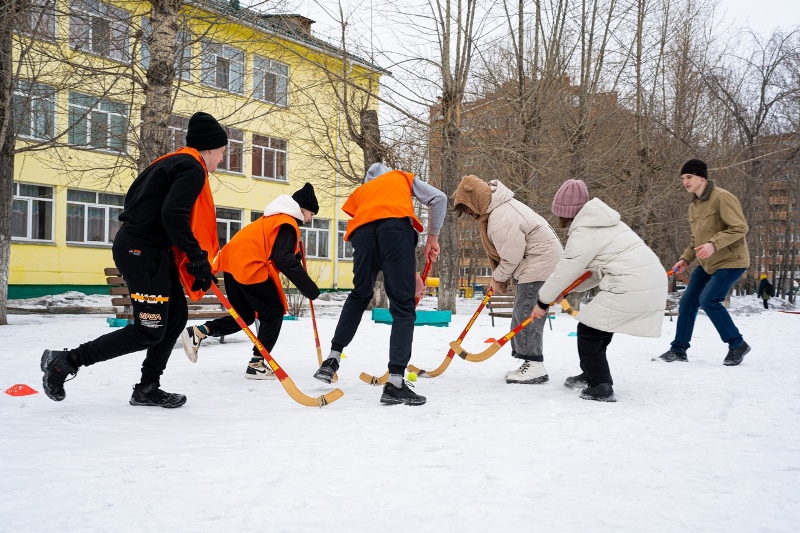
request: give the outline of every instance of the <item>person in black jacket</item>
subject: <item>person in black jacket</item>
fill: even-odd
[[[773,285],[769,282],[768,277],[765,273],[760,276],[760,283],[758,288],[757,295],[763,300],[763,304],[765,309],[769,309],[768,301],[770,297],[774,296],[774,289]]]
[[[257,317],[259,321],[257,337],[267,351],[272,351],[280,333],[284,315],[288,309],[279,274],[285,275],[303,295],[312,300],[316,299],[321,292],[303,267],[298,249],[300,234],[299,223],[308,223],[319,210],[313,186],[307,183],[292,195],[281,195],[266,206],[264,215],[236,233],[220,252],[214,266],[224,272],[225,285],[230,303],[247,325],[252,324]],[[181,335],[185,352],[190,361],[196,362],[201,341],[207,336],[217,337],[236,333],[242,329],[232,316],[227,316],[186,328]],[[253,346],[253,355],[244,375],[248,379],[275,379],[275,374],[265,362],[258,348]]]
[[[112,251],[115,264],[126,282],[131,294],[134,322],[123,328],[69,350],[45,350],[41,359],[44,391],[54,402],[65,399],[64,383],[69,376],[76,376],[78,368],[146,349],[140,383],[135,385],[129,404],[172,408],[179,407],[187,401],[185,395],[166,392],[160,389],[160,378],[167,364],[171,351],[187,320],[188,310],[172,247],[187,255],[186,271],[194,278],[193,290],[207,290],[214,279],[208,258],[208,251],[201,248],[190,223],[190,213],[203,193],[210,202],[210,191],[207,187],[208,172],[214,172],[222,160],[228,141],[226,132],[213,116],[198,111],[189,120],[185,148],[155,161],[135,179],[125,197],[124,208],[119,217],[122,224],[114,239]]]

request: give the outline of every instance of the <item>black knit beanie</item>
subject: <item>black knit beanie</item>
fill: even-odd
[[[228,139],[226,132],[223,128],[212,115],[202,112],[197,112],[189,119],[186,138],[186,146],[193,148],[199,151],[216,149],[227,145]]]
[[[707,178],[707,167],[706,163],[701,160],[697,159],[692,159],[685,162],[681,169],[680,175],[689,174],[695,175],[700,177]]]
[[[319,212],[319,205],[312,185],[308,182],[300,189],[292,194],[292,198],[298,203],[300,207],[309,210],[315,215]]]

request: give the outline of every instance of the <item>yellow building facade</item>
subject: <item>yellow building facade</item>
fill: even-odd
[[[113,266],[111,246],[127,189],[136,176],[137,146],[148,62],[149,2],[103,2],[92,0],[61,0],[41,3],[39,18],[30,18],[16,43],[15,66],[21,66],[13,101],[17,129],[9,297],[13,299],[74,290],[105,293],[104,267]],[[225,3],[199,2],[184,7],[179,23],[173,109],[168,121],[173,150],[183,146],[188,119],[196,110],[213,114],[228,132],[229,144],[223,164],[210,178],[221,246],[241,228],[261,215],[265,206],[280,194],[290,194],[308,182],[314,184],[321,210],[311,223],[301,228],[311,275],[322,289],[352,288],[352,250],[342,241],[347,217],[339,209],[353,187],[344,184],[332,163],[338,153],[360,152],[337,129],[342,121],[338,95],[341,85],[331,73],[345,72],[375,95],[382,70],[334,47],[310,36],[310,20],[297,16],[276,17],[232,8]]]

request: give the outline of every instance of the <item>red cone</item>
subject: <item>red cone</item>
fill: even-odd
[[[24,384],[16,384],[11,387],[4,392],[7,394],[13,396],[25,396],[35,394],[39,392]]]

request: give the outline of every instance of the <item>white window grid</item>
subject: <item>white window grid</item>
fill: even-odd
[[[55,40],[55,2],[48,0],[29,0],[29,5],[21,11],[24,18],[19,26],[22,31],[31,35],[38,39],[53,41]]]
[[[74,145],[91,147],[109,151],[125,153],[127,148],[127,132],[129,117],[129,111],[127,105],[75,92],[69,94],[69,125],[68,142]]]
[[[54,210],[53,187],[15,182],[13,186],[13,193],[11,227],[11,235],[13,240],[21,240],[53,242],[53,214]]]
[[[185,32],[179,31],[176,38],[176,46],[175,69],[176,77],[187,81],[191,81],[191,63],[192,57],[191,36]],[[151,55],[149,47],[149,40],[152,35],[152,25],[149,17],[142,17],[142,26],[143,36],[141,40],[141,60],[142,68],[146,69],[149,67]]]
[[[216,210],[217,232],[220,247],[227,243],[242,227],[242,210],[229,208],[217,207]]]
[[[67,232],[66,239],[68,243],[112,244],[121,225],[118,216],[123,212],[124,195],[110,193],[72,189],[67,189]]]
[[[253,97],[259,100],[280,105],[284,107],[288,105],[288,66],[284,64],[256,54],[253,61]]]
[[[228,144],[224,154],[222,162],[218,166],[218,170],[221,170],[234,173],[243,173],[244,147],[244,134],[242,130],[231,128],[225,128],[228,138]]]
[[[347,225],[347,221],[338,221],[337,226],[337,257],[340,259],[344,259],[348,260],[353,258],[353,249],[352,244],[348,241],[344,241]]]
[[[253,136],[252,159],[252,174],[254,178],[270,179],[284,182],[288,181],[287,170],[287,159],[288,153],[286,140],[255,134]]]
[[[168,122],[169,150],[172,152],[186,145],[185,140],[188,129],[188,123],[189,119],[187,118],[174,115],[171,115]]]
[[[131,15],[125,10],[97,0],[70,0],[70,45],[73,49],[97,55],[124,62],[130,62],[130,53],[129,34]]]
[[[244,86],[244,67],[245,55],[243,51],[237,48],[207,40],[203,40],[202,45],[201,61],[202,67],[201,82],[206,85],[239,94],[243,94]]]
[[[326,219],[315,218],[307,225],[301,227],[301,238],[304,244],[307,257],[312,258],[329,258],[330,220]]]
[[[20,80],[15,87],[12,99],[12,107],[14,114],[14,123],[19,137],[28,137],[38,139],[52,139],[54,135],[55,113],[55,89],[49,86],[25,80]]]
[[[471,267],[460,267],[460,277],[468,277],[471,272],[474,277],[491,277],[493,273],[492,269],[489,267],[484,267],[475,266]]]

